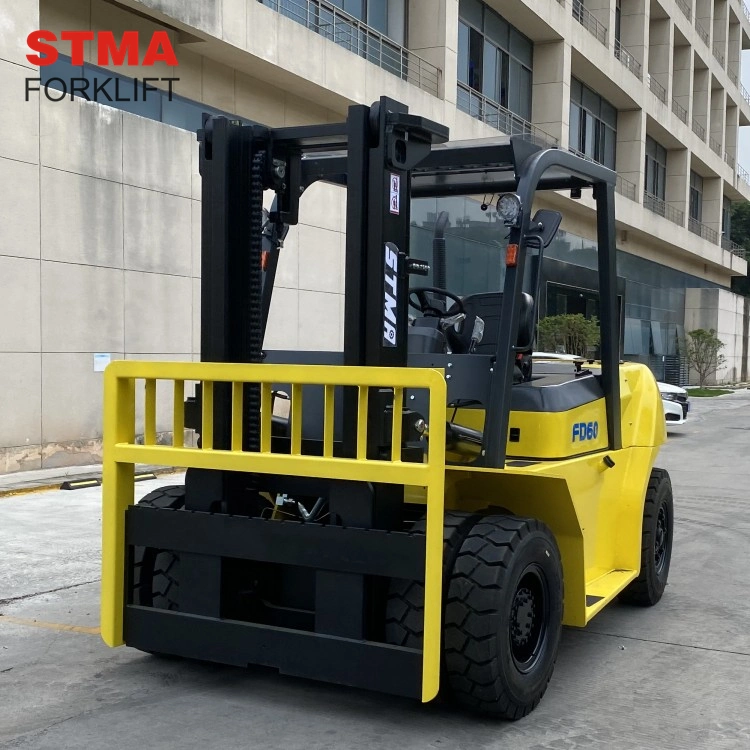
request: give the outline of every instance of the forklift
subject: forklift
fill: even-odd
[[[344,123],[274,129],[206,115],[199,139],[202,186],[201,362],[114,362],[105,373],[102,634],[106,644],[232,665],[262,665],[292,675],[430,701],[439,696],[479,712],[515,721],[531,712],[544,695],[555,665],[563,625],[582,627],[612,601],[654,606],[665,591],[672,549],[673,509],[670,476],[654,464],[666,434],[660,394],[647,366],[621,362],[615,243],[615,173],[603,166],[523,136],[450,143],[447,127],[413,114],[398,101],[382,98],[371,106],[351,105]],[[264,347],[279,258],[308,187],[321,180],[347,191],[343,352],[275,351]],[[602,357],[599,367],[562,368],[532,361],[543,252],[556,235],[562,214],[533,204],[538,191],[590,191],[596,204]],[[494,291],[459,294],[449,275],[451,252],[472,253],[453,241],[448,213],[433,214],[431,257],[410,253],[412,200],[450,196],[498,196],[492,230],[503,284]],[[159,488],[134,504],[134,466],[139,462],[186,468],[185,484]],[[172,411],[172,434],[166,442],[156,431],[156,416]],[[185,400],[186,382],[196,390]]]

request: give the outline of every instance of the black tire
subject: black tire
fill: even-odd
[[[520,719],[536,707],[546,690],[553,671],[560,639],[563,603],[563,581],[560,555],[554,536],[540,520],[494,515],[482,518],[470,531],[459,550],[449,582],[445,614],[444,649],[447,680],[456,702],[474,710],[510,720]]]
[[[656,468],[652,470],[645,499],[642,528],[641,567],[639,576],[620,593],[619,598],[624,603],[640,606],[653,606],[661,599],[667,584],[671,560],[673,536],[673,495],[670,477],[666,470]]]
[[[134,560],[134,602],[139,605],[171,610],[179,610],[178,599],[180,555],[172,551],[148,547],[135,549]],[[183,509],[185,504],[185,485],[171,485],[154,490],[139,501],[137,505],[158,508]]]
[[[423,645],[424,603],[424,583],[402,579],[392,579],[389,588],[386,610],[385,641],[390,644],[421,649]],[[461,543],[478,517],[476,514],[460,512],[445,512],[444,519],[443,577],[443,592],[445,588],[447,574],[452,568],[455,557]],[[421,519],[412,526],[412,531],[424,534],[426,527],[426,519]]]

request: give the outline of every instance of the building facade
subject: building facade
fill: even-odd
[[[726,341],[728,362],[718,379],[747,379],[747,306],[729,291],[733,277],[747,275],[747,260],[729,238],[731,204],[750,198],[750,177],[738,162],[738,128],[750,124],[750,96],[740,82],[741,51],[750,47],[750,14],[740,0],[268,0],[4,0],[0,5],[0,97],[9,127],[0,143],[0,415],[0,472],[98,461],[101,447],[102,364],[112,358],[194,359],[199,357],[200,191],[195,133],[206,110],[273,126],[341,121],[350,103],[370,103],[385,95],[407,103],[411,111],[450,126],[452,140],[520,134],[573,150],[617,170],[617,235],[625,356],[649,362],[659,377],[681,378],[673,369],[686,328],[715,327]],[[333,186],[315,185],[304,197],[300,224],[289,233],[280,263],[266,347],[333,349],[342,348],[345,195]],[[596,312],[597,292],[591,278],[596,256],[593,202],[555,193],[546,200],[564,213],[539,306],[542,313]],[[420,248],[440,210],[450,211],[449,243],[475,243],[477,259],[461,270],[462,291],[478,290],[497,277],[499,244],[489,230],[497,215],[476,200],[414,203],[414,248]],[[40,67],[28,61],[27,36],[40,28],[60,38],[65,29],[139,33],[139,54],[117,66],[98,49],[97,40],[51,42],[60,53],[54,63]],[[179,64],[141,64],[153,32],[166,32]],[[123,84],[114,94],[89,95],[106,77]],[[169,431],[167,401],[159,428]]]

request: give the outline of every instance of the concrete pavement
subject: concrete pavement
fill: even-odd
[[[696,399],[687,425],[673,430],[658,464],[670,470],[675,491],[675,538],[670,584],[659,606],[644,610],[612,604],[584,630],[566,629],[553,681],[537,711],[515,724],[480,719],[439,704],[424,706],[406,700],[285,677],[260,669],[245,670],[149,656],[129,649],[108,650],[95,633],[98,623],[100,489],[42,493],[0,498],[0,747],[29,749],[100,748],[262,748],[305,749],[456,748],[573,749],[750,749],[750,490],[750,390],[717,398]],[[160,485],[180,482],[173,476],[135,485],[139,496]]]

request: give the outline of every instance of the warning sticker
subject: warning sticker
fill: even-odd
[[[396,174],[391,174],[390,179],[390,213],[398,215],[399,211],[400,176]]]

